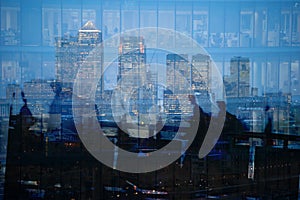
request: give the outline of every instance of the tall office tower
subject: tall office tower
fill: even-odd
[[[191,69],[188,60],[188,55],[186,54],[179,54],[181,55],[175,54],[169,54],[168,53],[166,63],[167,61],[167,72],[168,70],[168,69],[173,71],[175,74],[175,72],[179,72],[184,79],[179,79],[183,82],[185,78],[185,81],[190,82],[191,76]],[[172,75],[167,75],[167,83],[172,83],[171,85],[175,88],[171,88],[173,89],[186,90],[186,88],[181,88],[183,87],[183,83],[176,83],[176,84],[174,83],[179,81],[180,80],[176,80],[176,75],[174,74]]]
[[[144,40],[142,37],[129,36],[127,37],[121,37],[119,49],[119,63],[118,80],[123,79],[130,76],[137,75],[145,75],[146,69],[146,56]],[[132,82],[134,81],[129,81]]]
[[[189,63],[187,54],[177,55],[179,54],[168,54],[166,60],[167,70],[166,79],[167,83],[166,83],[169,90],[164,93],[164,105],[165,111],[169,114],[190,115],[192,112],[192,107],[187,105],[191,104],[189,103],[187,97],[188,93],[187,91],[192,88],[190,86],[191,74],[191,67]]]
[[[198,54],[192,56],[191,76],[192,89],[196,92],[205,93],[211,92],[210,91],[210,87],[211,65],[211,60],[209,56],[208,55]]]
[[[23,90],[26,96],[26,97],[27,100],[31,99],[40,100],[48,100],[53,98],[53,92],[51,86],[52,80],[44,80],[38,79],[34,79],[30,81],[28,81],[23,83]]]
[[[146,83],[147,76],[146,57],[145,46],[143,37],[127,36],[123,36],[120,40],[118,64],[118,78],[117,76],[118,84],[117,89],[121,89],[120,94],[125,103],[125,104],[129,106],[129,110],[133,116],[137,116],[139,114],[147,112],[147,106],[141,106],[147,104],[148,106],[149,94],[147,89],[148,85],[144,83]]]
[[[225,85],[226,89],[226,93],[227,97],[246,97],[250,96],[250,62],[249,58],[248,58],[237,56],[238,57],[233,57],[230,62],[230,75],[224,78]]]
[[[62,38],[57,38],[56,45],[56,80],[61,83],[64,88],[70,88],[73,86],[73,82],[79,66],[78,65],[78,47],[76,37],[64,37]]]
[[[8,84],[6,88],[6,98],[9,102],[12,109],[11,112],[12,115],[18,115],[23,104],[22,98],[21,95],[21,89],[20,85],[16,84]]]
[[[56,77],[57,81],[62,83],[63,90],[69,88],[69,89],[73,87],[73,83],[76,77],[77,72],[80,66],[84,67],[86,71],[86,76],[89,76],[90,73],[95,73],[94,69],[95,70],[100,68],[102,71],[103,52],[93,53],[93,55],[88,58],[87,57],[91,52],[95,48],[102,42],[102,32],[96,28],[94,24],[89,20],[78,32],[78,36],[70,36],[57,39],[56,48]],[[103,85],[101,81],[100,87],[101,89]],[[101,46],[98,50],[102,50]],[[87,77],[81,77],[84,78],[89,78]]]
[[[23,83],[23,91],[25,95],[31,110],[33,114],[40,114],[47,111],[49,109],[49,105],[53,99],[54,97],[53,89],[51,87],[52,80],[51,80],[32,79],[34,80],[28,81]]]
[[[195,94],[198,101],[198,103],[201,107],[203,109],[207,112],[211,112],[211,105],[212,107],[211,101],[214,96],[212,93],[212,89],[213,85],[211,84],[212,74],[212,61],[209,55],[199,54],[197,54],[192,56],[191,65],[191,86]]]
[[[82,94],[92,90],[87,83],[90,81],[94,81],[94,79],[98,73],[102,73],[103,65],[103,49],[101,44],[102,40],[102,32],[96,28],[92,22],[88,21],[78,32],[77,36],[68,36],[58,39],[56,45],[56,81],[53,82],[51,86],[55,94],[49,112],[49,128],[52,130],[61,130],[61,135],[64,136],[70,132],[76,132],[74,121],[69,119],[72,118],[72,107],[73,103],[72,101],[73,87],[76,76],[82,80],[77,84],[73,91],[78,91]],[[96,100],[100,98],[102,93],[103,82],[102,80],[98,86],[95,96]],[[78,72],[80,68],[82,71]]]
[[[78,41],[79,45],[84,46],[95,46],[100,43],[102,42],[102,32],[96,28],[94,24],[90,21],[89,21],[79,30]]]
[[[88,81],[98,73],[102,75],[103,73],[103,49],[101,44],[102,42],[102,32],[96,28],[94,24],[90,20],[79,30],[78,37],[79,62],[79,66],[83,68],[85,76],[81,76],[79,77]],[[103,92],[104,82],[103,78],[101,78],[98,83],[96,95],[96,99],[101,98]],[[82,81],[84,85],[79,85],[79,90],[87,91],[91,88],[86,88],[85,83],[87,81]]]

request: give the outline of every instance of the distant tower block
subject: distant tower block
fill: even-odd
[[[68,36],[61,38],[57,38],[56,47],[56,77],[57,81],[61,82],[63,90],[73,88],[73,83],[76,77],[77,72],[80,66],[84,67],[87,73],[84,73],[88,76],[91,73],[96,73],[95,71],[100,69],[102,74],[103,66],[103,51],[96,55],[88,59],[88,62],[83,62],[92,50],[102,42],[102,32],[96,28],[94,24],[89,20],[78,32],[78,36]],[[102,80],[100,84],[101,92],[103,87]],[[80,77],[84,79],[89,77]]]
[[[188,60],[188,54],[168,54],[166,58],[167,71],[166,80],[169,87],[170,91],[164,91],[164,106],[166,114],[179,115],[188,116],[192,114],[192,107],[188,101],[187,95],[190,93],[187,91],[191,89],[191,68],[190,63]],[[181,78],[180,79],[176,73],[180,73]],[[180,101],[182,103],[179,103],[179,99]]]
[[[208,55],[198,54],[192,56],[191,78],[192,82],[192,87],[194,91],[202,93],[205,92],[210,93],[210,86],[211,67],[211,63],[212,63],[210,58]]]
[[[226,93],[227,97],[249,97],[250,95],[250,62],[249,58],[241,57],[237,56],[239,57],[233,57],[230,62],[230,74],[229,76],[225,76],[224,79],[226,89]]]
[[[118,82],[117,89],[120,89],[119,96],[123,99],[125,104],[129,105],[130,111],[134,116],[138,116],[140,114],[146,114],[148,106],[142,106],[142,104],[146,105],[150,105],[149,98],[150,100],[149,94],[145,91],[148,91],[147,86],[148,85],[144,85],[147,79],[146,53],[146,50],[143,37],[135,36],[122,36],[120,39],[119,51],[118,64],[118,74],[117,78]],[[116,102],[115,106],[119,106]]]

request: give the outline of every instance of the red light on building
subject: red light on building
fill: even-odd
[[[119,49],[119,54],[122,54],[122,48],[123,48],[122,44],[120,44]]]
[[[144,47],[142,43],[140,43],[139,47],[140,45],[140,53],[144,53]]]

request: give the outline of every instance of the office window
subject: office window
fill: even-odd
[[[252,10],[241,8],[240,15],[240,47],[251,47],[253,38],[253,21],[254,15]]]
[[[4,52],[1,56],[1,79],[4,83],[13,84],[13,83],[20,84],[21,82],[21,67],[22,63],[20,61],[20,55],[16,53],[11,54],[5,53]]]
[[[209,17],[209,46],[212,47],[223,47],[224,45],[224,8],[222,5],[222,3],[212,3],[210,4]]]
[[[280,23],[280,46],[290,46],[291,42],[291,22],[292,16],[290,11],[291,7],[288,7],[281,10]]]
[[[263,58],[259,57],[256,57],[252,58],[253,67],[252,72],[253,76],[252,81],[252,96],[261,96],[264,92],[265,81],[266,79],[265,77],[266,75],[263,70],[264,69],[264,65]]]
[[[157,3],[153,3],[148,1],[144,1],[140,2],[140,27],[156,27],[157,25]]]
[[[121,3],[121,31],[124,31],[132,29],[140,27],[139,26],[139,4],[128,1],[123,1],[125,2]]]
[[[158,5],[158,27],[162,28],[173,29],[175,28],[175,16],[174,3],[159,2]],[[159,38],[158,37],[158,42],[162,44],[166,41],[170,42],[170,38],[166,38],[163,37]],[[173,40],[171,44],[175,44]]]
[[[47,5],[46,4],[44,8],[43,6],[42,17],[43,15],[43,25],[42,23],[43,31],[43,45],[48,46],[54,46],[55,44],[55,38],[60,37],[61,35],[61,16],[60,7],[51,7]]]
[[[299,26],[300,20],[300,12],[299,8],[300,9],[298,4],[296,3],[295,3],[293,8],[292,19],[292,46],[299,46],[300,44],[300,33],[299,35],[300,29],[300,24]]]
[[[266,64],[266,92],[269,93],[278,93],[279,88],[279,79],[278,81],[279,75],[279,70],[278,66],[279,62],[278,59],[274,58],[271,59],[269,58]]]
[[[265,4],[257,4],[255,8],[254,21],[254,43],[255,47],[262,47],[266,46],[267,36],[267,10]]]
[[[203,4],[194,4],[193,11],[193,34],[193,39],[197,41],[201,46],[206,47],[208,46],[208,34],[209,36],[208,27],[209,21],[208,16],[209,18],[208,11],[208,6],[203,6]]]
[[[284,94],[290,94],[291,90],[290,91],[291,81],[291,68],[289,58],[282,57],[281,59],[280,57],[279,74],[279,91],[283,93]]]
[[[192,5],[187,5],[179,2],[174,6],[176,6],[176,10],[175,19],[176,23],[175,26],[175,30],[190,37],[192,37]],[[186,47],[188,48],[192,46],[192,41],[191,39],[188,43],[187,41],[183,43],[181,42],[183,41],[180,37],[176,37],[176,44],[180,46],[181,47]]]
[[[41,6],[42,8],[42,2],[38,2],[30,0],[25,2],[21,1],[21,9],[20,14],[21,14],[20,18],[21,24],[21,44],[24,46],[41,46],[42,44],[42,11]],[[29,23],[30,21],[30,26],[26,23]],[[34,32],[32,28],[32,27],[34,27]]]
[[[295,58],[293,58],[291,62],[291,77],[290,81],[291,87],[291,91],[292,95],[299,95],[300,93],[300,81],[299,83],[300,75],[300,64],[299,59]]]
[[[5,4],[1,7],[1,45],[18,45],[20,42],[20,7],[18,3],[14,3],[17,5],[13,5]]]
[[[63,5],[62,10],[62,35],[75,37],[78,31],[82,26],[81,19],[81,8],[77,7],[71,7],[71,9],[69,5]]]
[[[103,28],[103,39],[105,39],[114,35],[115,34],[120,32],[120,6],[119,1],[116,1],[112,4],[111,4],[107,1],[103,3],[103,22],[102,20]]]
[[[100,0],[96,0],[94,1],[89,1],[82,3],[82,24],[84,25],[87,21],[91,21],[98,29],[102,30],[102,1]]]
[[[175,16],[174,3],[170,3],[160,2],[158,4],[158,26],[163,28],[167,28],[174,29],[175,25]]]
[[[239,4],[235,3],[231,3],[225,7],[224,15],[225,21],[224,19],[225,27],[225,34],[224,43],[225,47],[238,47],[239,45]]]
[[[275,46],[279,46],[279,40],[280,22],[280,11],[278,5],[278,4],[274,3],[276,4],[272,5],[272,9],[270,10],[268,10],[268,35],[267,46],[273,47]]]

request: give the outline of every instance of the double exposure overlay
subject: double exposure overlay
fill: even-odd
[[[256,200],[280,199],[300,200],[300,1],[294,0],[221,0],[42,0],[0,0],[1,21],[0,56],[0,200],[36,199],[78,200],[101,199],[152,200],[213,199]]]

